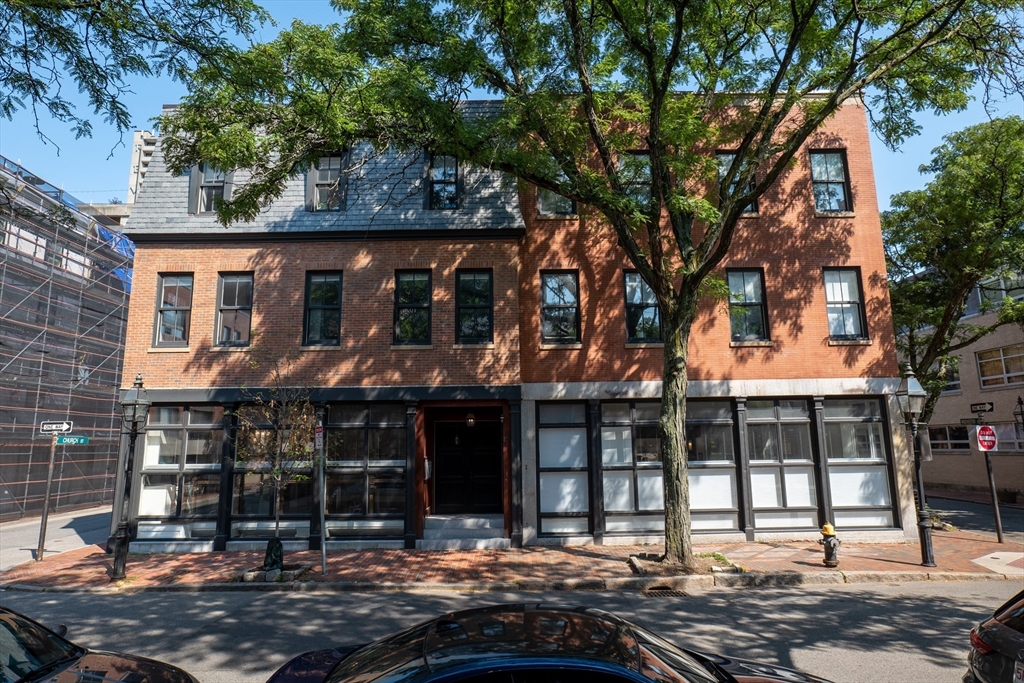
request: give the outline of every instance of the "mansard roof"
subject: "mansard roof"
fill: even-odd
[[[174,176],[166,166],[162,146],[158,143],[125,230],[136,241],[206,237],[261,239],[314,239],[331,236],[402,236],[407,233],[460,233],[517,236],[525,229],[514,179],[499,172],[460,164],[460,208],[453,210],[431,210],[427,208],[426,153],[401,154],[391,151],[375,155],[370,145],[361,145],[352,150],[349,163],[354,169],[347,179],[345,209],[333,212],[311,212],[306,210],[304,173],[289,179],[284,193],[251,222],[236,223],[225,229],[213,214],[189,214],[189,175]],[[249,179],[247,170],[236,170],[229,182],[236,185]]]

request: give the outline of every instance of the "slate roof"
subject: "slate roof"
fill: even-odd
[[[407,231],[508,231],[518,234],[524,229],[515,180],[499,172],[460,165],[462,201],[458,210],[427,210],[425,198],[426,187],[425,154],[401,155],[391,152],[376,156],[368,144],[352,150],[350,162],[355,168],[348,179],[346,208],[340,212],[308,212],[305,207],[305,178],[301,173],[290,180],[284,193],[253,221],[223,227],[212,214],[188,215],[189,176],[172,176],[165,163],[162,147],[158,142],[138,197],[124,231],[135,239],[165,235],[181,237],[188,234],[268,235],[272,233],[313,233],[317,232],[392,233]],[[232,178],[236,184],[247,180],[248,172],[238,169]]]

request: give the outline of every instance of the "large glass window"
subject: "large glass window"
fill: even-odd
[[[979,370],[979,374],[982,388],[1024,384],[1024,343],[976,353]]]
[[[763,275],[760,270],[727,270],[727,276],[730,293],[729,308],[732,342],[769,340],[764,294]]]
[[[726,400],[688,400],[686,406],[686,432],[689,472],[690,504],[693,531],[733,530],[739,526],[733,412],[731,402]]]
[[[485,343],[493,341],[493,276],[491,270],[456,270],[456,342],[461,343]]]
[[[627,337],[627,342],[662,342],[662,332],[660,310],[657,299],[653,291],[636,271],[625,271],[624,275],[625,285],[625,302]]]
[[[818,151],[809,153],[813,192],[816,211],[822,213],[845,212],[852,211],[852,204],[850,200],[850,189],[846,167],[845,151]]]
[[[220,279],[220,287],[218,313],[218,344],[224,346],[247,346],[250,340],[253,286],[253,273],[244,274],[221,274]]]
[[[824,269],[824,275],[826,298],[826,307],[830,338],[834,340],[866,339],[865,323],[859,269]]]
[[[818,528],[818,513],[810,423],[810,410],[806,400],[752,400],[747,403],[747,437],[750,462],[750,485],[754,526],[758,528]]]
[[[458,209],[458,164],[455,156],[431,154],[428,174],[429,188],[429,209]]]
[[[159,305],[157,312],[155,346],[187,346],[189,337],[193,284],[193,274],[159,274],[158,279]]]
[[[826,400],[823,405],[827,465],[834,520],[836,528],[891,527],[894,523],[890,485],[887,443],[884,436],[884,419],[880,399],[863,397]]]
[[[619,532],[664,531],[664,489],[658,429],[660,402],[610,402],[601,404],[601,425],[602,481],[607,532]]]
[[[222,425],[223,410],[219,407],[209,406],[182,407],[178,406],[156,406],[151,409],[147,429],[143,436],[142,481],[138,511],[139,517],[164,518],[216,518],[219,499],[220,469],[224,436]]]
[[[576,403],[538,403],[538,474],[540,534],[590,534],[589,455],[585,404]]]
[[[431,311],[432,295],[431,270],[421,271],[396,271],[394,326],[394,344],[431,344]]]
[[[581,341],[580,322],[578,276],[577,271],[562,271],[558,272],[541,272],[542,299],[541,304],[541,331],[542,341],[546,343],[572,343]]]
[[[306,275],[306,300],[305,325],[303,345],[340,345],[341,308],[342,304],[342,274],[338,272],[317,273],[311,272]]]
[[[970,451],[970,444],[968,431],[968,427],[951,425],[947,426],[935,426],[929,425],[928,432],[931,448],[935,451],[962,451],[966,453]]]
[[[406,489],[405,472],[407,443],[406,414],[405,404],[373,403],[342,403],[329,406],[325,446],[327,495],[326,506],[327,514],[338,518],[379,517],[404,517]],[[332,528],[354,535],[376,533],[374,525],[334,524]],[[399,525],[396,533],[400,533],[403,527]]]

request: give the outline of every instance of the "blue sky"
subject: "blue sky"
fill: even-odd
[[[126,199],[129,171],[131,135],[127,135],[121,146],[117,131],[93,116],[93,137],[76,140],[64,124],[50,120],[40,121],[44,132],[54,140],[46,144],[36,136],[31,114],[22,110],[10,121],[0,118],[0,154],[19,163],[51,184],[62,187],[81,200],[102,204],[113,198]],[[899,152],[890,152],[873,136],[871,144],[880,208],[887,209],[890,195],[901,191],[922,187],[928,178],[918,173],[918,167],[929,160],[931,150],[941,142],[942,135],[988,119],[981,102],[975,101],[966,111],[939,117],[926,113],[919,117],[923,132],[904,144]],[[136,128],[151,128],[150,119],[159,114],[162,104],[175,102],[186,92],[182,85],[164,77],[132,83],[134,93],[126,99]],[[327,23],[337,21],[339,17],[330,8],[327,0],[261,0],[275,19],[277,26],[265,26],[256,38],[268,40],[295,18],[312,23]],[[1000,103],[998,113],[1024,115],[1024,101],[1018,100]]]

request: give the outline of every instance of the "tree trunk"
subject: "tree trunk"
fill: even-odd
[[[282,488],[278,481],[275,485],[275,538],[279,538],[280,524],[280,512],[282,500]]]
[[[671,317],[672,323],[664,345],[664,366],[661,409],[659,424],[660,450],[662,460],[665,491],[665,525],[666,561],[692,565],[693,559],[687,466],[687,456],[685,426],[688,339],[694,315],[695,301],[679,300],[677,304],[678,314]]]

